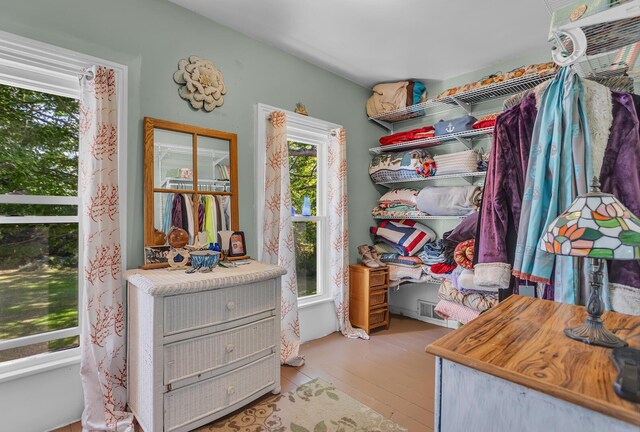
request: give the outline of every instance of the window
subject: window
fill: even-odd
[[[299,304],[303,305],[331,299],[331,294],[325,287],[325,282],[329,276],[329,264],[326,251],[328,244],[326,175],[328,139],[331,130],[341,126],[286,111],[289,149],[289,167],[292,202],[292,221],[295,240],[296,266]],[[264,191],[265,141],[259,139],[257,143],[258,149],[256,161],[256,191]],[[258,137],[265,137],[267,118],[276,108],[258,104],[258,128],[256,133]],[[257,234],[259,255],[262,250],[262,225],[263,217],[261,204],[256,206],[258,219]],[[264,196],[260,196],[257,203],[264,202]],[[306,212],[305,198],[309,206]]]
[[[0,216],[0,342],[0,362],[78,346],[78,163],[78,138],[79,104],[76,99],[0,84]]]
[[[322,294],[322,288],[323,254],[318,252],[323,250],[324,243],[325,221],[323,197],[318,185],[326,183],[320,176],[319,161],[322,162],[323,150],[322,145],[305,143],[289,140],[289,161],[290,181],[292,200],[293,228],[295,243],[297,282],[299,298]]]
[[[80,111],[79,102],[79,75],[83,69],[94,64],[108,65],[116,69],[120,89],[126,79],[125,67],[6,33],[0,31],[0,373],[11,372],[78,355],[80,328],[79,306],[82,302],[79,272],[82,267],[79,240],[78,156]],[[126,116],[125,93],[119,95],[123,109],[119,114],[120,157],[125,158],[124,137],[126,133],[122,120]],[[125,238],[126,232],[121,220],[121,238]],[[119,202],[126,202],[122,192]]]

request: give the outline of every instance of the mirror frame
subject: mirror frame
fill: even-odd
[[[237,150],[237,135],[233,133],[167,121],[153,118],[145,117],[144,122],[144,247],[153,245],[154,225],[154,207],[155,193],[177,193],[194,194],[197,198],[201,195],[223,195],[231,197],[231,222],[233,231],[239,231],[238,171]],[[155,188],[154,173],[155,133],[156,129],[188,134],[192,134],[193,152],[193,190]],[[197,181],[197,140],[199,136],[229,141],[230,177],[230,192],[202,191],[198,190]],[[198,200],[196,198],[194,205],[197,211]]]

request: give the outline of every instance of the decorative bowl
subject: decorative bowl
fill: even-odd
[[[209,250],[200,250],[198,251],[194,251],[190,253],[192,267],[197,270],[204,269],[211,269],[217,266],[220,260],[220,252]]]

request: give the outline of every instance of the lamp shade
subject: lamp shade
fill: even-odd
[[[640,259],[640,219],[629,211],[614,195],[601,192],[596,187],[594,191],[578,196],[568,208],[550,224],[540,240],[539,247],[552,254],[605,259],[625,260]]]

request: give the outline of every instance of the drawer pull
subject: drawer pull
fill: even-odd
[[[228,301],[226,305],[227,310],[232,311],[235,307],[235,303],[232,299],[231,301]]]
[[[226,347],[227,354],[228,353],[230,353],[234,351],[235,347],[233,344],[228,344]]]
[[[229,386],[227,389],[227,394],[229,395],[233,395],[235,393],[235,389],[234,386]]]

